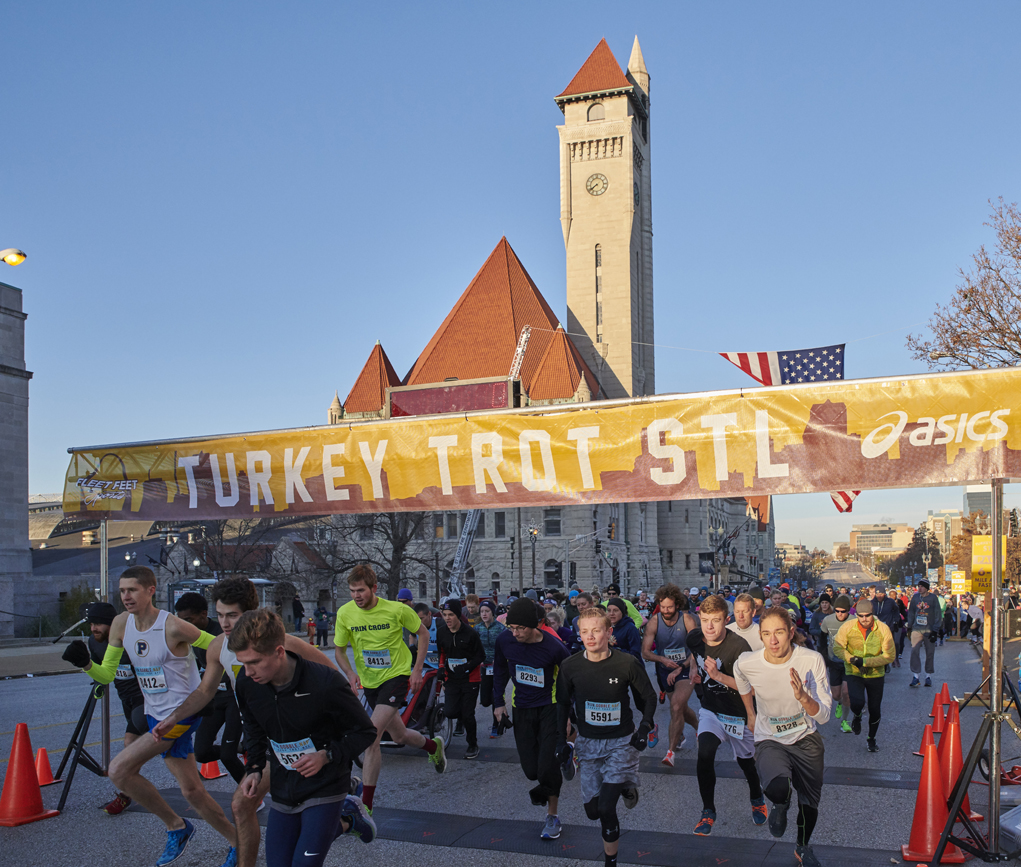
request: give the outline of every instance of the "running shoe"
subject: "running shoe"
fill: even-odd
[[[693,834],[701,836],[709,836],[716,818],[716,812],[709,810],[703,810],[699,821],[693,829]]]
[[[447,765],[445,757],[445,749],[443,739],[437,736],[432,739],[436,745],[436,751],[429,756],[429,761],[433,763],[437,773],[441,774],[445,772]]]
[[[752,812],[753,821],[755,825],[760,826],[766,823],[768,818],[768,813],[764,797],[751,800]]]
[[[480,750],[478,745],[469,745],[465,754],[464,758],[469,760],[471,759],[475,759],[479,756]]]
[[[349,829],[345,833],[354,835],[360,838],[363,843],[370,843],[375,838],[377,830],[375,823],[366,807],[360,798],[350,795],[343,801],[341,816],[349,821]]]
[[[639,803],[639,791],[637,787],[631,787],[633,788],[623,789],[621,793],[622,801],[627,809],[632,809]]]
[[[879,748],[875,738],[867,738],[867,747],[868,751],[874,753],[879,751]]]
[[[927,676],[925,679],[924,685],[927,687],[932,687],[932,682],[931,677]]]
[[[774,803],[768,817],[769,830],[772,836],[779,838],[783,836],[786,830],[787,824],[787,813],[791,804],[789,788],[788,800],[783,803]]]
[[[572,780],[576,774],[576,769],[574,757],[574,744],[568,741],[566,754],[561,766],[562,775],[564,779],[568,781]]]
[[[232,846],[230,848],[225,861],[220,867],[237,867],[238,862],[236,848]]]
[[[916,688],[920,686],[920,680],[917,675],[914,675],[909,685],[910,688]]]
[[[156,863],[156,867],[162,867],[175,861],[183,854],[188,844],[195,833],[195,828],[188,820],[184,818],[185,828],[167,832],[167,842],[164,850]]]
[[[802,867],[822,867],[810,846],[806,845],[797,845],[795,852],[796,862]]]
[[[860,714],[856,714],[853,718],[851,724],[851,728],[852,732],[856,735],[860,735],[862,727],[862,720]]]
[[[455,728],[453,734],[454,737],[461,737],[465,735],[465,731],[462,723],[459,720]]]
[[[491,729],[490,738],[493,739],[500,737],[502,733],[499,729],[498,725],[494,723]]]
[[[662,764],[674,767],[674,750],[668,750],[665,755],[661,762]]]
[[[838,703],[834,714],[837,719],[841,719],[843,714],[843,710],[842,705]]]
[[[356,775],[352,775],[350,779],[349,790],[349,794],[359,798],[361,798],[363,791],[363,782],[361,778]]]
[[[647,744],[648,748],[654,748],[658,742],[659,738],[658,722],[653,727],[647,738]]]
[[[562,831],[562,826],[558,816],[547,815],[543,828],[540,834],[541,839],[550,840],[559,838]]]
[[[100,808],[109,815],[113,816],[122,813],[132,802],[130,797],[122,793],[118,792],[115,798]]]
[[[687,742],[687,737],[682,735],[682,737],[680,741],[675,748],[675,751],[679,751],[685,748]]]
[[[658,700],[661,705],[665,703],[666,693],[662,691],[659,694]]]
[[[847,720],[842,721],[840,726],[840,730],[845,733],[852,733],[853,730],[850,724]]]

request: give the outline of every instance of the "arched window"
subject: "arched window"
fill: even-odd
[[[587,115],[587,121],[593,121],[601,120],[605,119],[605,109],[603,103],[595,103],[589,107]]]

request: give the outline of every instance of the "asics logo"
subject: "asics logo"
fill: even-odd
[[[1009,428],[1002,418],[1010,414],[1010,409],[999,409],[994,411],[986,410],[975,413],[950,414],[939,417],[921,417],[914,423],[918,426],[908,435],[908,444],[915,446],[941,445],[964,442],[965,438],[973,442],[992,442],[1005,438]],[[898,441],[908,422],[908,415],[905,411],[897,410],[881,416],[880,420],[893,417],[897,421],[888,421],[874,429],[861,442],[861,453],[866,458],[875,458],[885,454]]]

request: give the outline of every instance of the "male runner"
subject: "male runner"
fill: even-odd
[[[748,642],[725,627],[728,611],[727,602],[718,596],[710,596],[702,602],[699,612],[700,628],[688,633],[687,641],[697,672],[692,674],[697,690],[701,687],[698,736],[697,778],[703,805],[701,817],[694,829],[695,835],[706,836],[710,834],[717,816],[715,797],[716,780],[715,763],[718,748],[725,740],[730,745],[735,759],[748,781],[753,823],[757,825],[766,824],[767,810],[754,760],[755,748],[753,731],[747,724],[747,714],[733,675],[735,662],[744,653],[750,652]]]
[[[153,737],[158,739],[170,731],[182,720],[192,717],[208,704],[212,697],[219,694],[221,680],[225,674],[231,687],[230,704],[221,744],[221,762],[224,755],[238,756],[241,733],[241,716],[235,699],[238,675],[243,667],[228,646],[229,636],[242,613],[259,608],[256,587],[249,579],[241,576],[232,576],[220,580],[212,587],[212,596],[222,634],[216,636],[206,651],[206,668],[200,685],[182,704],[153,729]],[[261,832],[256,815],[269,788],[269,773],[264,773],[256,795],[248,798],[239,785],[232,799],[232,813],[237,829],[236,855],[238,867],[254,867],[257,858]],[[328,657],[295,635],[286,635],[284,648],[312,662],[329,666]]]
[[[105,656],[111,625],[117,613],[113,605],[106,602],[94,602],[87,607],[86,618],[90,625],[90,636],[87,644],[77,639],[71,642],[62,655],[63,659],[80,668],[84,668],[92,662],[100,666]],[[149,730],[145,715],[143,696],[130,662],[125,662],[122,656],[115,673],[114,682],[127,724],[124,736],[125,747]],[[108,815],[120,815],[131,803],[131,798],[118,791],[114,799],[101,807]]]
[[[668,584],[656,590],[655,601],[658,612],[645,626],[642,650],[643,659],[656,663],[656,672],[660,693],[669,693],[671,714],[667,751],[661,763],[674,767],[674,751],[680,749],[685,745],[684,726],[686,722],[697,730],[699,718],[687,704],[693,690],[689,678],[688,653],[686,641],[687,633],[698,625],[688,610],[688,600],[676,585]]]
[[[931,687],[934,670],[934,661],[936,642],[942,618],[942,612],[936,596],[930,592],[930,582],[926,579],[919,579],[918,590],[913,596],[908,607],[907,628],[910,636],[911,650],[910,666],[912,677],[909,687],[916,688],[920,685],[921,663],[921,652],[924,647],[925,654],[925,687]]]
[[[798,792],[797,838],[795,856],[800,867],[821,867],[809,844],[817,819],[824,772],[824,745],[817,728],[828,720],[832,704],[825,662],[819,653],[793,644],[794,625],[789,612],[782,608],[769,608],[759,621],[764,650],[747,653],[738,658],[734,668],[735,683],[745,705],[749,727],[754,731],[757,770],[766,796],[773,803],[768,819],[770,833],[779,839],[785,833],[792,792]]]
[[[606,591],[607,603],[610,599],[619,598],[625,606],[625,613],[634,623],[638,630],[642,630],[644,622],[642,616],[638,610],[630,600],[620,596],[620,591],[619,584],[612,583],[607,586]]]
[[[652,729],[657,699],[644,665],[631,655],[609,647],[610,626],[608,617],[598,609],[590,609],[579,615],[579,624],[585,649],[563,662],[557,680],[558,735],[557,756],[563,761],[568,755],[566,733],[573,710],[578,729],[573,751],[580,765],[580,782],[586,815],[592,820],[600,820],[606,867],[616,867],[620,832],[616,808],[618,798],[623,797],[625,806],[631,809],[638,803],[638,753],[646,748],[648,735]],[[629,698],[629,692],[643,718],[636,729]]]
[[[485,661],[485,652],[478,633],[461,621],[462,610],[460,600],[449,599],[440,605],[443,624],[437,628],[437,645],[439,652],[440,666],[444,671],[445,715],[449,718],[458,720],[459,726],[463,728],[468,743],[464,759],[476,759],[479,754],[475,710],[481,683],[480,667]]]
[[[843,661],[845,666],[845,678],[850,698],[851,710],[854,715],[851,724],[853,734],[858,735],[861,731],[861,716],[868,696],[869,724],[867,746],[868,752],[879,752],[876,737],[881,717],[881,704],[883,696],[886,666],[895,659],[896,653],[893,638],[888,626],[874,617],[872,602],[863,598],[858,601],[856,608],[857,616],[854,621],[845,622],[835,636],[832,647],[835,657]]]
[[[101,666],[88,665],[86,671],[96,670],[92,676],[96,681],[110,683],[124,651],[134,667],[144,698],[146,715],[152,730],[198,687],[200,679],[191,646],[202,641],[202,633],[193,625],[152,605],[157,586],[154,573],[145,566],[132,566],[120,575],[120,599],[126,611],[115,618],[110,629],[108,648]],[[142,737],[128,745],[111,762],[108,775],[119,789],[138,802],[163,822],[167,829],[167,844],[156,865],[162,867],[180,857],[195,832],[195,827],[171,808],[155,787],[139,773],[145,763],[162,754],[167,768],[177,780],[182,794],[207,822],[232,845],[223,867],[234,865],[235,828],[227,819],[222,809],[206,790],[199,775],[191,742],[198,718],[188,717],[157,740]]]
[[[377,578],[370,566],[357,565],[348,575],[348,584],[352,599],[337,611],[334,643],[337,663],[354,689],[361,688],[372,710],[372,721],[377,731],[375,741],[367,748],[363,764],[364,785],[362,799],[367,809],[371,811],[381,766],[380,741],[385,731],[395,742],[425,750],[438,773],[446,771],[443,739],[439,737],[431,739],[404,726],[399,713],[410,691],[417,692],[422,683],[422,670],[429,643],[429,632],[414,610],[403,604],[378,597],[376,593]],[[403,639],[403,629],[417,633],[416,658],[413,665],[409,648]],[[353,646],[356,674],[348,659],[346,649],[349,644]]]
[[[365,844],[375,839],[376,827],[360,799],[349,794],[351,760],[371,744],[376,734],[369,717],[341,674],[331,666],[314,663],[286,650],[284,624],[276,613],[264,608],[242,614],[228,638],[228,648],[244,666],[244,674],[237,679],[237,696],[244,720],[247,757],[241,789],[250,798],[258,792],[269,761],[272,804],[267,824],[266,845],[266,867],[321,867],[335,838],[347,832],[358,835]]]
[[[835,636],[845,622],[856,619],[851,610],[851,601],[848,595],[840,594],[834,601],[834,613],[823,619],[820,628],[823,643],[820,651],[823,655],[827,665],[830,686],[835,692],[837,703],[834,716],[838,719],[842,719],[840,730],[845,733],[851,733],[848,688],[844,677],[845,667],[842,660],[835,656],[832,649]]]
[[[241,731],[241,720],[234,697],[228,692],[226,676],[221,671],[221,678],[215,691],[206,705],[195,710],[201,717],[194,739],[196,761],[201,764],[220,761],[236,783],[240,782],[245,768],[237,755]],[[202,593],[190,592],[182,595],[175,604],[175,610],[178,616],[205,632],[217,637],[222,636],[223,630],[216,621],[210,621],[208,614],[208,602]],[[204,677],[207,666],[207,650],[196,649],[195,654],[200,674]],[[222,748],[214,743],[221,728],[224,729]],[[163,728],[160,734],[171,729],[173,725]]]
[[[742,593],[735,598],[733,612],[734,620],[727,624],[727,629],[744,639],[748,643],[750,650],[757,650],[762,649],[762,641],[759,632],[758,624],[755,620],[755,598],[747,593]]]
[[[513,680],[514,733],[521,766],[528,780],[538,782],[529,792],[532,805],[547,807],[547,817],[540,833],[541,839],[554,839],[560,836],[561,826],[557,811],[562,775],[557,756],[558,722],[554,696],[559,667],[570,653],[559,639],[541,629],[539,608],[532,599],[522,598],[512,603],[507,615],[507,630],[496,639],[494,662],[494,715],[498,722],[507,715],[505,693],[508,682]]]

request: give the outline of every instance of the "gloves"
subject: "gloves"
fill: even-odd
[[[933,631],[928,634],[928,640],[935,645],[938,641],[938,631]]]
[[[640,752],[645,750],[648,744],[648,735],[651,730],[651,726],[643,722],[634,733],[630,741],[631,746]]]
[[[558,743],[556,747],[555,753],[556,763],[562,765],[567,761],[571,754],[568,748],[566,741]]]
[[[62,658],[77,667],[82,668],[86,667],[91,661],[91,657],[86,645],[82,640],[78,639],[71,642],[62,654]]]
[[[853,656],[855,657],[850,657],[850,661],[851,665],[860,668],[864,667],[864,658],[857,656]]]
[[[513,727],[513,723],[509,715],[505,713],[500,719],[497,724],[498,733],[502,736],[506,731],[508,729]]]

